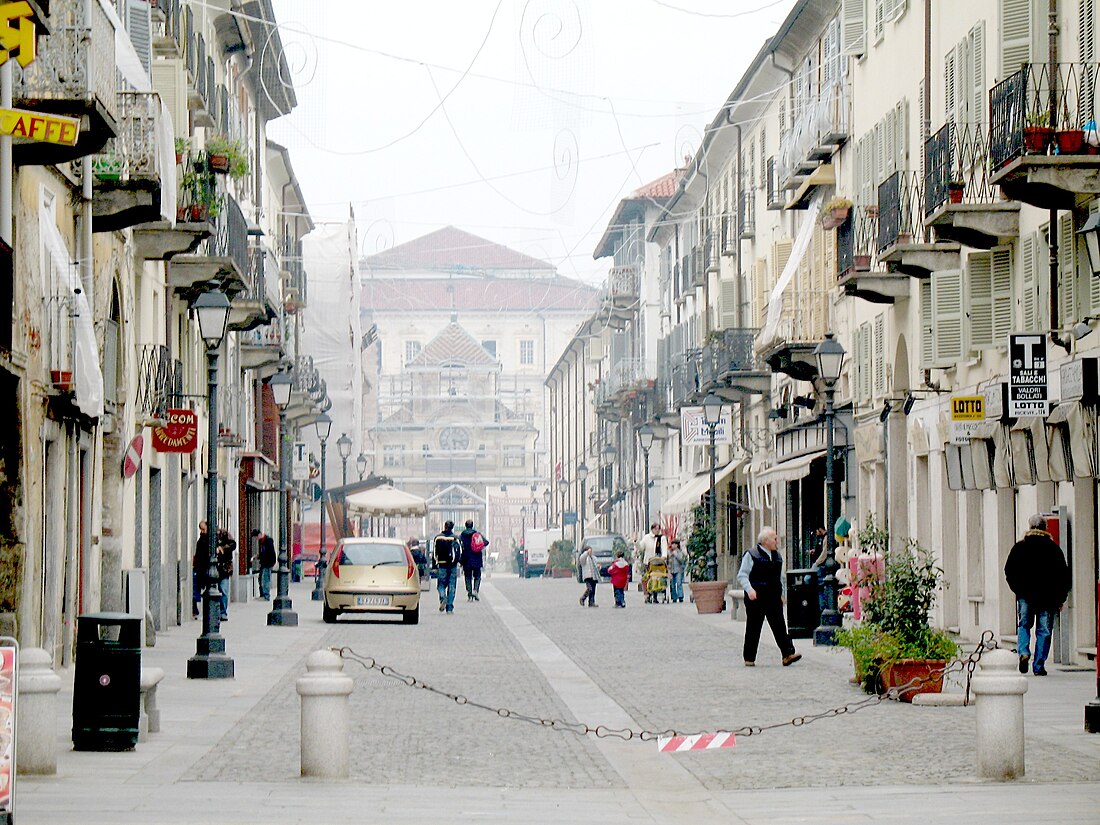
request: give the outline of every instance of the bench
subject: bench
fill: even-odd
[[[141,667],[139,686],[140,693],[139,712],[139,730],[138,741],[144,741],[149,733],[160,732],[160,714],[156,704],[156,696],[157,686],[164,676],[164,671],[160,668],[151,667],[149,668]]]
[[[730,604],[730,610],[731,620],[735,621],[740,620],[740,608],[743,607],[745,596],[744,590],[740,589],[727,591],[727,598]]]

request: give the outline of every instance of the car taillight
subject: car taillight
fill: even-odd
[[[339,548],[336,548],[332,554],[330,565],[333,577],[339,578],[339,569],[340,559],[342,554],[339,552]]]
[[[407,561],[407,579],[412,579],[416,571],[416,565],[409,549],[404,547]]]

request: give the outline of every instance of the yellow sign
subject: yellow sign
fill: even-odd
[[[35,24],[31,19],[32,11],[28,2],[0,3],[0,65],[6,63],[13,52],[17,52],[17,62],[24,68],[36,59],[36,35]],[[17,21],[18,25],[12,25]]]
[[[78,138],[80,123],[79,119],[57,115],[17,109],[0,109],[0,134],[10,135],[14,138],[23,138],[36,141],[75,146]]]
[[[953,421],[985,421],[985,416],[984,406],[985,400],[984,396],[959,396],[951,399]]]

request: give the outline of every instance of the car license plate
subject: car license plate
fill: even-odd
[[[388,595],[366,595],[357,597],[357,605],[366,606],[389,606],[392,598]]]

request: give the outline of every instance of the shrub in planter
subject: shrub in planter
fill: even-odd
[[[1045,153],[1053,138],[1053,130],[1050,126],[1049,113],[1043,112],[1029,115],[1023,130],[1025,149],[1028,153],[1039,154]]]
[[[212,135],[206,142],[205,146],[208,166],[211,170],[219,173],[226,174],[235,179],[241,178],[249,174],[250,166],[248,156],[244,147],[240,141],[230,139],[223,135]]]
[[[689,587],[692,595],[692,599],[698,613],[718,613],[724,608],[725,592],[729,582],[716,581],[710,564],[711,554],[715,548],[715,532],[706,508],[700,505],[694,508],[692,528],[687,541],[688,569],[691,579]]]
[[[847,198],[839,196],[835,196],[825,203],[823,207],[822,222],[822,227],[827,230],[836,228],[843,224],[848,217],[852,204],[851,200]]]
[[[570,540],[559,540],[552,543],[548,556],[548,563],[553,577],[569,577],[573,575],[574,565],[574,543]]]

